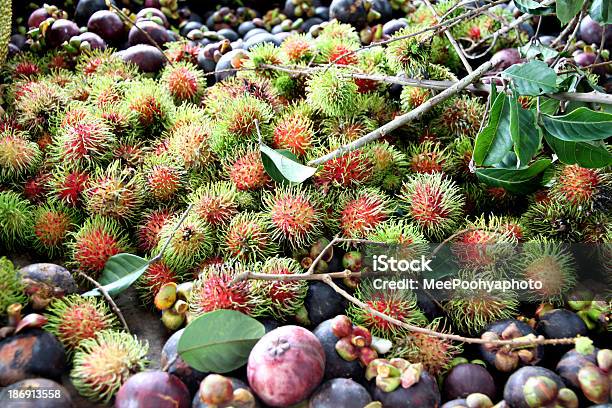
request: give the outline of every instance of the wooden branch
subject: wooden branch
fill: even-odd
[[[79,275],[87,280],[94,285],[106,300],[109,304],[114,313],[116,314],[123,326],[126,331],[130,333],[129,327],[121,311],[112,298],[104,288],[104,287],[95,280],[87,275],[81,271],[77,271]]]
[[[162,259],[164,253],[169,245],[172,238],[176,232],[180,227],[186,218],[193,207],[191,203],[182,215],[177,224],[162,248],[158,254],[149,261],[149,265],[158,262]]]

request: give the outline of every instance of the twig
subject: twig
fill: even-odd
[[[232,284],[249,279],[271,281],[282,281],[286,282],[291,281],[324,281],[327,276],[333,279],[339,279],[355,277],[362,277],[362,272],[354,272],[347,269],[343,271],[320,274],[310,274],[306,273],[300,274],[271,274],[259,273],[248,271],[243,272],[237,275],[232,282]]]
[[[81,271],[77,271],[79,275],[87,280],[94,285],[103,296],[109,304],[114,313],[116,314],[123,326],[125,330],[129,333],[130,331],[129,327],[121,311],[112,298],[104,288],[103,286],[98,283],[98,282]]]
[[[570,22],[568,24],[554,40],[550,43],[551,49],[555,47],[566,37],[568,33],[573,30],[574,26],[577,22],[578,16],[574,16]]]
[[[313,261],[313,262],[308,269],[305,275],[309,275],[313,274],[316,266],[318,264],[325,254],[328,251],[337,243],[339,239],[338,235],[336,235],[325,247],[317,256]]]
[[[493,63],[489,61],[483,64],[470,74],[439,94],[434,96],[427,101],[411,111],[394,119],[370,133],[348,144],[341,147],[322,157],[310,161],[307,165],[319,165],[335,158],[343,155],[348,152],[355,150],[387,134],[413,120],[417,119],[422,115],[430,110],[438,104],[448,99],[458,93],[487,72],[494,67]]]
[[[450,31],[447,28],[444,33],[451,44],[457,53],[468,73],[472,73],[473,69],[467,60],[464,53],[462,49],[456,41],[454,37]],[[435,9],[429,0],[423,0],[433,15],[436,20],[440,25],[441,22],[440,17]]]
[[[576,37],[578,33],[579,28],[582,21],[587,12],[589,2],[585,1],[580,13],[575,27],[571,34],[568,38],[565,45],[562,50],[557,56],[551,65],[553,67],[558,63],[562,56],[569,48],[571,44]]]
[[[602,30],[601,38],[599,46],[596,57],[593,63],[597,63],[600,59],[602,55],[602,51],[603,51],[608,32],[609,32],[605,26]]]
[[[158,254],[149,261],[149,266],[161,260],[165,251],[169,245],[172,238],[176,232],[180,227],[186,218],[193,207],[193,204],[190,204],[183,214],[172,232],[166,241],[164,245]]]

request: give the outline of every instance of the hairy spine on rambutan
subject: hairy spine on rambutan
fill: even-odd
[[[320,129],[322,135],[338,140],[340,139],[348,141],[353,141],[358,139],[369,133],[378,127],[376,122],[368,116],[361,114],[346,113],[342,115],[338,115],[324,119],[321,123]]]
[[[131,334],[107,329],[97,333],[94,338],[83,340],[76,350],[70,375],[71,381],[80,395],[92,400],[108,403],[130,376],[144,369],[148,363],[146,357],[148,350],[148,343],[140,341]]]
[[[68,102],[68,98],[64,90],[59,86],[47,81],[41,81],[39,82],[30,82],[27,86],[22,88],[19,96],[16,96],[14,103],[18,123],[25,129],[29,130],[34,135],[38,136],[49,130],[49,121],[56,113],[64,108]]]
[[[324,216],[321,209],[319,196],[309,189],[302,189],[294,187],[283,188],[279,187],[276,191],[266,194],[263,199],[268,224],[272,233],[273,239],[287,244],[292,249],[302,249],[309,245],[320,236]]]
[[[137,248],[143,253],[149,253],[158,245],[159,239],[159,233],[167,221],[173,216],[173,212],[169,209],[165,208],[160,208],[162,209],[153,210],[146,212],[138,223],[136,232]]]
[[[426,38],[427,33],[415,34],[422,29],[422,26],[415,24],[403,28],[394,33],[391,38],[397,40],[390,42],[387,48],[389,63],[392,69],[396,72],[406,72],[411,73],[417,69],[419,65],[428,62],[430,59],[431,50],[430,39]]]
[[[49,183],[52,178],[52,174],[45,169],[41,169],[38,173],[31,177],[26,180],[23,186],[23,195],[31,202],[36,203],[40,203],[44,201],[50,191],[49,187]]]
[[[231,77],[224,80],[207,89],[205,98],[203,102],[205,112],[214,119],[220,119],[223,115],[228,106],[226,101],[235,99],[248,94],[268,104],[274,111],[278,111],[283,104],[271,81],[267,78],[251,76],[245,77]]]
[[[566,202],[578,211],[587,211],[593,209],[599,201],[612,200],[606,196],[612,191],[612,184],[610,175],[598,169],[594,169],[584,168],[577,165],[565,165],[558,170],[555,178],[553,186],[550,191],[551,199],[562,202]]]
[[[0,318],[4,319],[7,313],[7,308],[13,304],[20,304],[25,306],[28,301],[28,297],[24,294],[25,286],[22,280],[22,277],[18,270],[10,260],[3,256],[0,259]]]
[[[295,33],[288,36],[283,42],[280,47],[281,53],[281,57],[286,63],[293,64],[297,64],[301,62],[309,62],[313,56],[314,48],[309,38],[303,33]]]
[[[178,275],[162,261],[158,261],[150,264],[144,273],[138,279],[135,286],[141,302],[145,307],[154,308],[154,298],[162,286],[169,283],[179,283],[180,280]]]
[[[27,243],[31,238],[33,218],[32,207],[27,199],[22,198],[22,196],[12,191],[0,191],[0,246],[9,249],[14,249],[23,244]]]
[[[239,191],[258,191],[272,184],[272,180],[265,170],[261,157],[261,153],[256,149],[239,149],[232,158],[225,159],[225,171],[231,181]]]
[[[234,217],[229,224],[223,231],[221,235],[221,246],[225,255],[228,260],[234,260],[242,262],[252,262],[261,261],[278,252],[278,247],[270,232],[270,228],[263,213],[243,212]]]
[[[277,77],[279,75],[279,71],[266,68],[265,65],[269,65],[278,66],[283,64],[283,56],[279,47],[274,44],[265,42],[256,45],[249,50],[249,58],[245,61],[244,66],[246,69],[252,71],[251,74],[256,74],[253,76],[259,76],[272,79]]]
[[[98,169],[90,179],[88,188],[84,193],[87,211],[92,214],[109,217],[119,220],[127,220],[135,216],[143,201],[143,184],[142,177],[131,169],[121,168],[120,163],[116,161],[104,169]]]
[[[30,174],[36,170],[40,163],[42,158],[41,152],[37,144],[28,140],[27,135],[23,132],[12,130],[6,130],[0,134],[0,181],[17,181]]]
[[[147,196],[157,203],[169,203],[182,189],[185,185],[185,171],[169,157],[166,155],[150,155],[145,160],[142,171],[142,176]]]
[[[219,228],[225,226],[239,211],[238,193],[234,185],[226,181],[219,181],[221,182],[208,183],[201,186],[193,193],[188,198],[189,202],[194,205],[194,212],[214,228]]]
[[[447,165],[448,155],[447,151],[439,142],[425,141],[427,142],[412,144],[406,153],[409,163],[410,170],[415,173],[443,173]]]
[[[183,166],[186,171],[194,171],[208,175],[212,175],[216,158],[211,149],[211,144],[212,131],[208,125],[203,122],[195,122],[176,127],[168,136],[167,149],[169,155],[174,158]]]
[[[266,316],[269,315],[277,319],[283,320],[295,316],[298,311],[303,307],[308,288],[306,281],[285,281],[279,280],[271,281],[259,280],[252,283],[252,293],[256,298],[265,300],[258,305],[259,312],[254,313]],[[295,275],[303,273],[303,269],[295,259],[275,257],[267,260],[258,268],[260,273],[274,275]]]
[[[170,117],[174,109],[174,104],[170,95],[164,88],[158,86],[156,82],[150,79],[145,79],[138,81],[134,81],[130,83],[129,91],[126,95],[125,102],[128,110],[135,112],[138,120],[144,131],[147,136],[154,136],[160,133],[168,127]]]
[[[395,209],[395,203],[387,196],[376,188],[366,187],[353,192],[346,193],[340,198],[335,217],[342,236],[346,238],[364,239],[382,223],[390,218]]]
[[[313,127],[313,121],[303,112],[298,107],[289,111],[284,115],[274,124],[273,137],[273,146],[277,149],[287,149],[297,156],[304,156],[312,147],[315,137],[315,133]]]
[[[165,67],[160,80],[162,84],[174,99],[176,103],[189,102],[198,102],[202,95],[206,84],[202,71],[190,62],[178,62]]]
[[[409,177],[402,187],[399,204],[406,212],[407,217],[428,237],[436,239],[442,239],[457,229],[463,214],[464,199],[457,185],[451,180],[438,173],[433,174],[416,174]]]
[[[475,137],[478,132],[485,113],[485,107],[483,103],[475,97],[465,96],[453,98],[445,102],[439,109],[439,114],[432,124],[436,131],[444,137],[452,139],[463,136]]]
[[[97,279],[109,258],[120,253],[132,251],[128,237],[116,220],[99,216],[95,216],[86,220],[82,227],[75,232],[69,233],[72,239],[69,244],[71,263],[75,268],[93,278]]]
[[[369,232],[365,238],[371,241],[380,242],[387,245],[379,248],[375,246],[369,249],[369,254],[392,255],[397,259],[419,259],[421,255],[425,255],[429,247],[427,239],[417,227],[405,220],[390,219],[376,225],[376,228]]]
[[[75,207],[81,205],[82,194],[87,187],[89,180],[89,173],[84,171],[70,169],[60,165],[60,166],[56,168],[49,183],[49,188],[52,194],[61,202],[71,207]]]
[[[521,217],[520,222],[525,228],[525,234],[526,238],[546,238],[568,242],[579,242],[583,236],[580,227],[582,217],[575,208],[557,200],[547,200],[545,201],[531,203]]]
[[[92,297],[84,297],[80,295],[74,294],[60,298],[54,299],[46,311],[45,316],[48,320],[44,328],[54,334],[67,349],[71,353],[77,348],[81,341],[88,339],[95,338],[96,334],[102,330],[118,328],[118,320],[103,299]]]
[[[313,179],[314,183],[325,191],[332,187],[345,188],[359,186],[369,181],[372,176],[372,159],[368,154],[367,149],[358,149],[346,153],[340,156],[327,161],[320,166]],[[319,157],[330,152],[343,145],[342,140],[330,140],[328,149],[317,149],[313,151],[312,158]]]
[[[75,210],[66,206],[60,202],[49,201],[45,204],[38,206],[33,212],[33,245],[39,253],[43,253],[52,258],[63,253],[68,236],[68,234],[74,230],[77,219],[77,214]]]
[[[368,153],[371,159],[373,165],[372,170],[372,177],[368,184],[373,186],[377,186],[387,191],[391,191],[399,189],[407,171],[408,165],[405,154],[392,145],[385,141],[371,144],[368,149]]]
[[[194,318],[205,313],[220,309],[235,310],[245,314],[252,314],[258,305],[258,300],[253,296],[252,287],[252,281],[246,280],[235,281],[235,278],[244,271],[243,267],[238,263],[224,263],[222,264],[212,264],[204,267],[199,276],[194,282],[189,299],[189,309],[190,317]]]
[[[353,80],[342,75],[343,71],[338,68],[332,68],[323,70],[317,72],[311,76],[307,83],[306,92],[306,99],[308,104],[325,116],[332,117],[357,110],[356,104],[358,88]]]

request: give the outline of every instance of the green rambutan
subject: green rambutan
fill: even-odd
[[[250,149],[246,150],[240,150],[236,152],[235,157],[231,160],[226,160],[225,170],[231,181],[239,191],[255,191],[260,190],[272,184],[272,180],[265,170],[261,157],[261,153],[256,149]]]
[[[21,94],[15,98],[14,105],[18,122],[23,128],[28,130],[36,136],[48,131],[49,121],[57,111],[62,109],[67,104],[68,100],[67,96],[64,90],[59,86],[46,81],[28,83],[26,87],[21,88]]]
[[[321,233],[323,215],[320,206],[320,199],[317,194],[309,189],[290,187],[285,188],[279,187],[273,192],[266,194],[263,199],[267,220],[273,239],[286,243],[293,249],[307,248]]]
[[[199,276],[194,282],[189,299],[189,312],[191,317],[196,317],[205,313],[220,309],[235,310],[248,315],[252,314],[256,309],[259,302],[254,296],[252,289],[253,281],[245,280],[234,282],[235,278],[244,271],[240,263],[231,264],[225,263],[214,263],[204,267]]]
[[[218,122],[214,129],[211,142],[211,149],[220,157],[226,157],[232,154],[236,147],[249,142],[255,143],[259,141],[259,135],[255,123],[258,120],[262,135],[266,140],[269,132],[267,124],[272,118],[273,112],[269,104],[257,98],[250,95],[245,95],[226,102],[225,110],[221,114]]]
[[[189,203],[194,205],[194,212],[214,228],[225,226],[239,211],[240,204],[238,198],[238,193],[235,186],[229,182],[224,181],[208,183],[201,186],[193,193],[188,198]]]
[[[73,266],[94,279],[97,279],[109,258],[120,253],[127,252],[131,252],[131,248],[128,236],[123,230],[117,221],[113,219],[98,216],[94,216],[86,220],[82,227],[75,232],[71,232],[70,235],[73,239],[69,242],[70,256]]]
[[[74,230],[77,219],[77,214],[75,210],[66,206],[60,202],[50,201],[45,204],[38,206],[33,212],[33,231],[32,244],[39,253],[43,253],[52,258],[63,253],[64,249],[69,233]]]
[[[254,262],[263,260],[273,255],[278,252],[278,248],[277,243],[273,240],[269,225],[267,224],[265,216],[261,213],[243,212],[235,216],[223,231],[221,237],[221,246],[225,255],[226,259],[244,262]]]
[[[180,219],[178,214],[171,218],[164,225],[159,233],[159,241],[156,251],[159,252],[163,248],[167,241],[169,241],[163,256],[164,263],[182,277],[201,262],[212,254],[214,250],[215,239],[214,234],[209,225],[203,220],[193,214],[188,216],[180,226],[176,228]]]
[[[270,315],[276,319],[283,320],[295,316],[298,311],[304,306],[304,302],[308,289],[308,285],[306,281],[272,281],[258,280],[252,282],[252,290],[254,297],[267,300],[259,307],[262,315]],[[303,269],[295,259],[275,257],[266,260],[257,271],[264,274],[281,275],[295,275],[303,273]]]
[[[470,181],[474,181],[475,177],[474,173],[471,172],[470,168],[470,164],[473,154],[473,139],[466,136],[462,136],[453,140],[447,147],[448,157],[446,161],[446,172],[451,175],[460,180]]]
[[[400,97],[401,105],[403,112],[408,112],[420,106],[433,96],[432,90],[427,89],[418,87],[404,86],[401,93]]]
[[[390,352],[390,356],[396,358],[403,358],[413,363],[419,363],[423,364],[423,368],[430,374],[435,377],[442,375],[451,367],[452,360],[463,351],[461,346],[449,340],[428,335],[423,333],[411,332],[409,336],[399,340],[394,345]],[[426,326],[426,328],[437,332],[449,333],[444,328],[443,322],[441,318],[437,318]]]
[[[327,118],[321,121],[321,132],[328,137],[350,141],[356,140],[376,129],[378,127],[376,121],[365,115],[348,115],[344,114]]]
[[[411,175],[408,180],[404,182],[399,197],[399,205],[406,213],[407,218],[412,221],[428,238],[441,239],[456,230],[462,219],[465,200],[455,182],[439,173],[432,174],[419,174]]]
[[[391,199],[376,188],[366,187],[353,192],[349,192],[342,197],[336,210],[337,215],[335,216],[342,236],[346,238],[364,239],[392,215],[395,209],[395,205]]]
[[[117,160],[104,169],[96,169],[89,181],[88,189],[84,191],[86,209],[90,214],[108,217],[123,221],[134,217],[141,206],[143,202],[143,183],[142,178],[139,174],[135,174],[133,169],[122,168]]]
[[[369,307],[388,316],[409,324],[422,325],[426,324],[427,320],[425,316],[418,307],[416,296],[413,292],[407,290],[375,289],[373,281],[370,278],[362,280],[355,292],[355,297],[366,304]],[[408,331],[403,328],[375,315],[366,309],[350,304],[347,310],[347,313],[354,325],[367,327],[373,335],[387,339],[392,341],[404,336]]]
[[[394,33],[391,37],[392,40],[401,37],[407,37],[400,40],[396,40],[388,44],[387,50],[390,67],[397,73],[402,72],[412,73],[422,64],[427,63],[431,58],[431,40],[427,33],[415,34],[425,28],[421,25],[414,24],[403,28]]]
[[[149,253],[159,244],[159,233],[168,220],[174,215],[169,209],[162,208],[156,210],[148,211],[142,218],[138,224],[136,233],[137,243],[137,248],[144,253]]]
[[[154,298],[162,286],[169,283],[179,283],[180,280],[178,275],[162,261],[151,263],[145,272],[138,279],[135,286],[142,304],[148,307],[154,307]]]
[[[572,254],[561,244],[545,239],[528,240],[523,246],[518,263],[521,278],[527,281],[541,282],[541,288],[530,290],[525,294],[529,300],[537,302],[550,303],[559,305],[564,303],[565,297],[574,287],[576,280],[576,268]]]
[[[343,188],[359,186],[369,181],[372,176],[372,159],[366,149],[358,149],[346,153],[333,159],[327,161],[321,165],[313,178],[314,184],[326,190],[332,187],[338,187]],[[338,140],[329,139],[327,148],[323,148],[315,149],[310,157],[314,158],[319,157],[332,151],[344,144],[342,139]]]
[[[80,205],[82,200],[82,195],[87,187],[89,180],[89,172],[77,170],[72,170],[60,165],[61,166],[56,167],[49,182],[50,193],[60,201],[70,207],[75,207]]]
[[[70,373],[71,380],[79,394],[92,400],[108,403],[130,376],[144,369],[148,363],[146,356],[149,348],[147,342],[141,342],[131,334],[107,329],[96,334],[95,338],[86,339],[81,342],[75,352],[73,363],[73,368]]]
[[[74,294],[59,298],[54,299],[50,305],[46,310],[45,317],[47,317],[48,321],[44,328],[55,335],[62,344],[72,353],[79,345],[82,340],[95,338],[97,333],[103,330],[110,329],[114,329],[118,327],[118,320],[103,299],[95,297],[84,297],[78,294]]]
[[[129,110],[135,112],[139,123],[143,128],[144,134],[148,136],[154,136],[160,133],[168,127],[170,118],[174,109],[174,104],[170,95],[165,88],[159,87],[156,82],[150,79],[144,79],[137,81],[133,81],[129,83],[129,93],[128,91],[124,102]]]
[[[197,103],[202,95],[206,84],[204,76],[201,70],[195,65],[190,62],[179,62],[166,66],[163,71],[160,82],[174,99],[176,103],[189,102]]]
[[[322,29],[317,38],[316,45],[319,41],[323,41],[329,39],[333,39],[344,40],[348,44],[360,44],[361,42],[359,35],[353,26],[349,24],[342,23],[336,20],[331,20],[333,21],[326,22],[321,25]]]
[[[582,233],[580,229],[581,217],[575,208],[557,200],[548,200],[540,202],[534,202],[529,205],[527,209],[522,215],[520,221],[525,229],[525,236],[528,238],[548,238],[554,240],[569,242],[580,242]]]
[[[254,73],[257,76],[268,78],[274,78],[278,75],[278,71],[263,67],[263,65],[283,66],[283,56],[279,47],[272,43],[264,42],[249,49],[249,58],[245,61],[244,66],[246,69],[254,71],[251,75]]]
[[[577,165],[565,165],[557,172],[553,186],[550,191],[551,198],[556,201],[568,203],[578,211],[593,209],[599,201],[611,200],[607,197],[612,189],[612,185],[610,175],[599,169],[594,169],[584,168]]]
[[[405,154],[392,145],[385,141],[374,143],[368,147],[368,153],[371,159],[373,165],[372,172],[372,177],[369,183],[373,186],[378,186],[387,191],[398,190],[407,171],[408,165]]]
[[[281,56],[286,63],[291,64],[308,63],[313,58],[314,52],[314,48],[311,40],[303,33],[293,33],[286,38],[280,46]]]
[[[247,95],[254,97],[268,104],[274,111],[278,111],[283,105],[279,96],[272,83],[268,78],[251,76],[247,77],[242,76],[240,77],[235,76],[226,79],[207,89],[205,98],[203,103],[206,113],[215,119],[221,118],[228,107],[227,105],[228,101]]]
[[[508,290],[489,290],[483,287],[465,289],[459,288],[455,290],[450,299],[445,303],[444,308],[447,315],[454,327],[461,331],[472,335],[477,334],[488,324],[497,320],[515,317],[519,303],[515,292]],[[487,275],[480,274],[470,270],[463,270],[458,273],[456,277],[461,280],[467,282],[478,282],[481,280],[500,280],[500,276],[494,277]]]
[[[175,128],[168,138],[167,147],[170,156],[177,159],[187,171],[211,172],[215,162],[215,158],[210,147],[212,132],[209,126],[203,123],[196,122]]]
[[[321,70],[313,74],[308,80],[306,90],[306,100],[309,105],[326,116],[331,117],[344,115],[347,112],[353,112],[359,110],[356,102],[357,98],[358,88],[354,81],[349,77],[344,76],[342,70],[338,68],[330,68],[325,70]]]
[[[173,134],[175,130],[183,126],[189,125],[194,123],[199,124],[205,123],[208,119],[203,109],[196,105],[191,103],[183,103],[174,110],[170,119],[170,124],[167,130],[168,134]]]
[[[373,47],[362,51],[357,54],[359,70],[365,74],[376,75],[383,75],[389,73],[385,49],[381,47]],[[358,87],[360,94],[366,94],[371,93],[376,95],[378,91],[383,90],[388,86],[384,82],[361,78],[355,78],[354,80]]]
[[[415,143],[410,146],[406,154],[410,170],[415,173],[425,173],[429,174],[436,173],[443,173],[445,168],[447,167],[448,155],[448,151],[438,142],[426,141],[422,143]]]
[[[305,156],[311,149],[316,137],[313,127],[313,121],[298,107],[289,111],[285,114],[274,124],[273,131],[273,146],[277,149],[287,149],[297,156]]]
[[[185,173],[183,169],[170,158],[165,155],[149,155],[145,160],[142,170],[142,175],[147,195],[152,200],[159,203],[169,203],[185,187]]]
[[[9,249],[13,249],[29,241],[31,237],[33,218],[33,209],[28,200],[13,191],[0,191],[0,246]]]
[[[110,107],[121,102],[125,96],[126,92],[125,82],[118,82],[115,78],[108,76],[96,76],[94,80],[91,81],[91,87],[89,91],[89,96],[88,101],[94,104],[98,108],[102,109]]]
[[[439,113],[432,123],[433,126],[440,135],[453,139],[457,137],[466,136],[473,138],[477,135],[485,114],[485,105],[477,98],[464,95],[463,96],[454,98],[448,100],[438,109]]]
[[[0,317],[6,316],[8,307],[13,304],[20,304],[25,305],[28,299],[24,292],[25,288],[20,275],[17,269],[10,260],[5,257],[0,257]]]
[[[23,132],[12,130],[6,130],[0,134],[0,181],[16,181],[34,172],[37,168],[41,161],[42,155],[40,150],[37,144],[28,140],[27,135]]]

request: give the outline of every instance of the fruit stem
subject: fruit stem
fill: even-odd
[[[172,238],[185,220],[189,213],[193,207],[193,204],[190,204],[181,217],[179,221],[172,232],[169,236],[164,245],[158,254],[149,261],[149,265],[159,262],[162,258],[164,253],[169,245]]]

